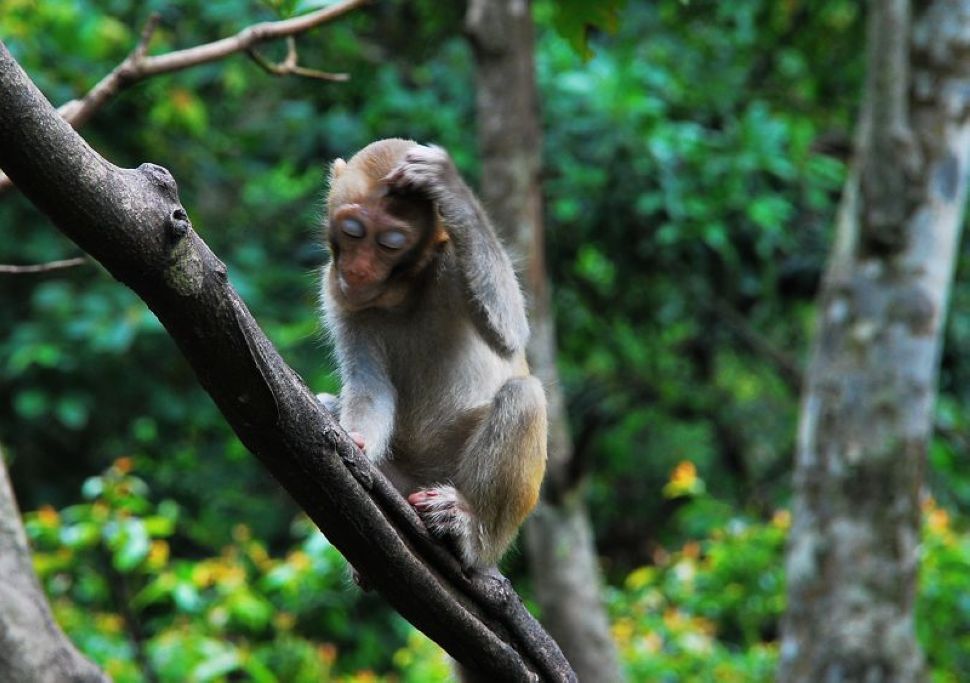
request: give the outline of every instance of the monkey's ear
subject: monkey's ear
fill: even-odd
[[[439,224],[433,239],[433,246],[438,249],[443,248],[446,243],[450,240],[450,236],[446,230]]]
[[[347,163],[341,158],[337,158],[332,164],[330,170],[330,179],[331,183],[337,179],[342,173],[346,169]]]

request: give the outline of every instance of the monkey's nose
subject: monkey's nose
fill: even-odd
[[[370,280],[369,274],[365,270],[347,269],[342,274],[342,278],[348,286],[357,287],[367,284]]]

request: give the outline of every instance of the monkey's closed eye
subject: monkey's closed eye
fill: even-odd
[[[359,220],[351,218],[342,220],[341,227],[342,232],[348,236],[355,238],[362,238],[365,234],[365,229],[363,225]]]
[[[396,250],[403,248],[406,245],[407,239],[406,235],[402,231],[396,230],[389,230],[380,234],[377,239],[378,243],[382,246],[389,249]]]

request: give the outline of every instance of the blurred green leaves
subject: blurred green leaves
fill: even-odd
[[[140,681],[145,672],[139,669],[146,661],[160,680],[227,680],[226,676],[266,681],[344,680],[340,671],[358,672],[379,664],[390,665],[390,654],[405,646],[403,621],[384,612],[363,624],[356,616],[373,610],[373,601],[349,589],[345,565],[337,552],[305,518],[294,522],[291,548],[277,557],[243,525],[236,525],[231,542],[215,555],[173,554],[173,541],[178,549],[180,509],[173,501],[153,502],[147,484],[132,472],[133,460],[122,457],[101,475],[87,479],[82,489],[85,500],[58,511],[48,506],[25,516],[25,525],[35,551],[35,567],[53,603],[56,616],[69,635],[117,681]],[[429,648],[417,640],[407,647]]]
[[[581,0],[558,0],[549,4],[552,8],[540,7],[540,13],[552,13],[552,23],[561,36],[567,40],[574,50],[586,60],[592,57],[594,52],[589,43],[590,32],[597,30],[614,33],[620,21],[620,12],[626,0],[608,0],[592,3]]]

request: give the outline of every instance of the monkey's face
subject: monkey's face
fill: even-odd
[[[426,265],[432,255],[435,229],[434,208],[430,201],[420,197],[392,194],[383,185],[363,201],[342,204],[331,211],[328,227],[328,238],[333,258],[331,273],[333,293],[350,309],[357,310],[372,307],[390,307],[400,305],[407,296],[416,276]]]
[[[448,240],[439,220],[434,203],[425,195],[393,188],[386,179],[416,145],[412,140],[388,139],[372,143],[353,156],[348,163],[338,158],[331,167],[327,235],[332,257],[329,290],[344,309],[357,310],[374,307],[387,308],[402,305],[421,280],[419,276]]]

